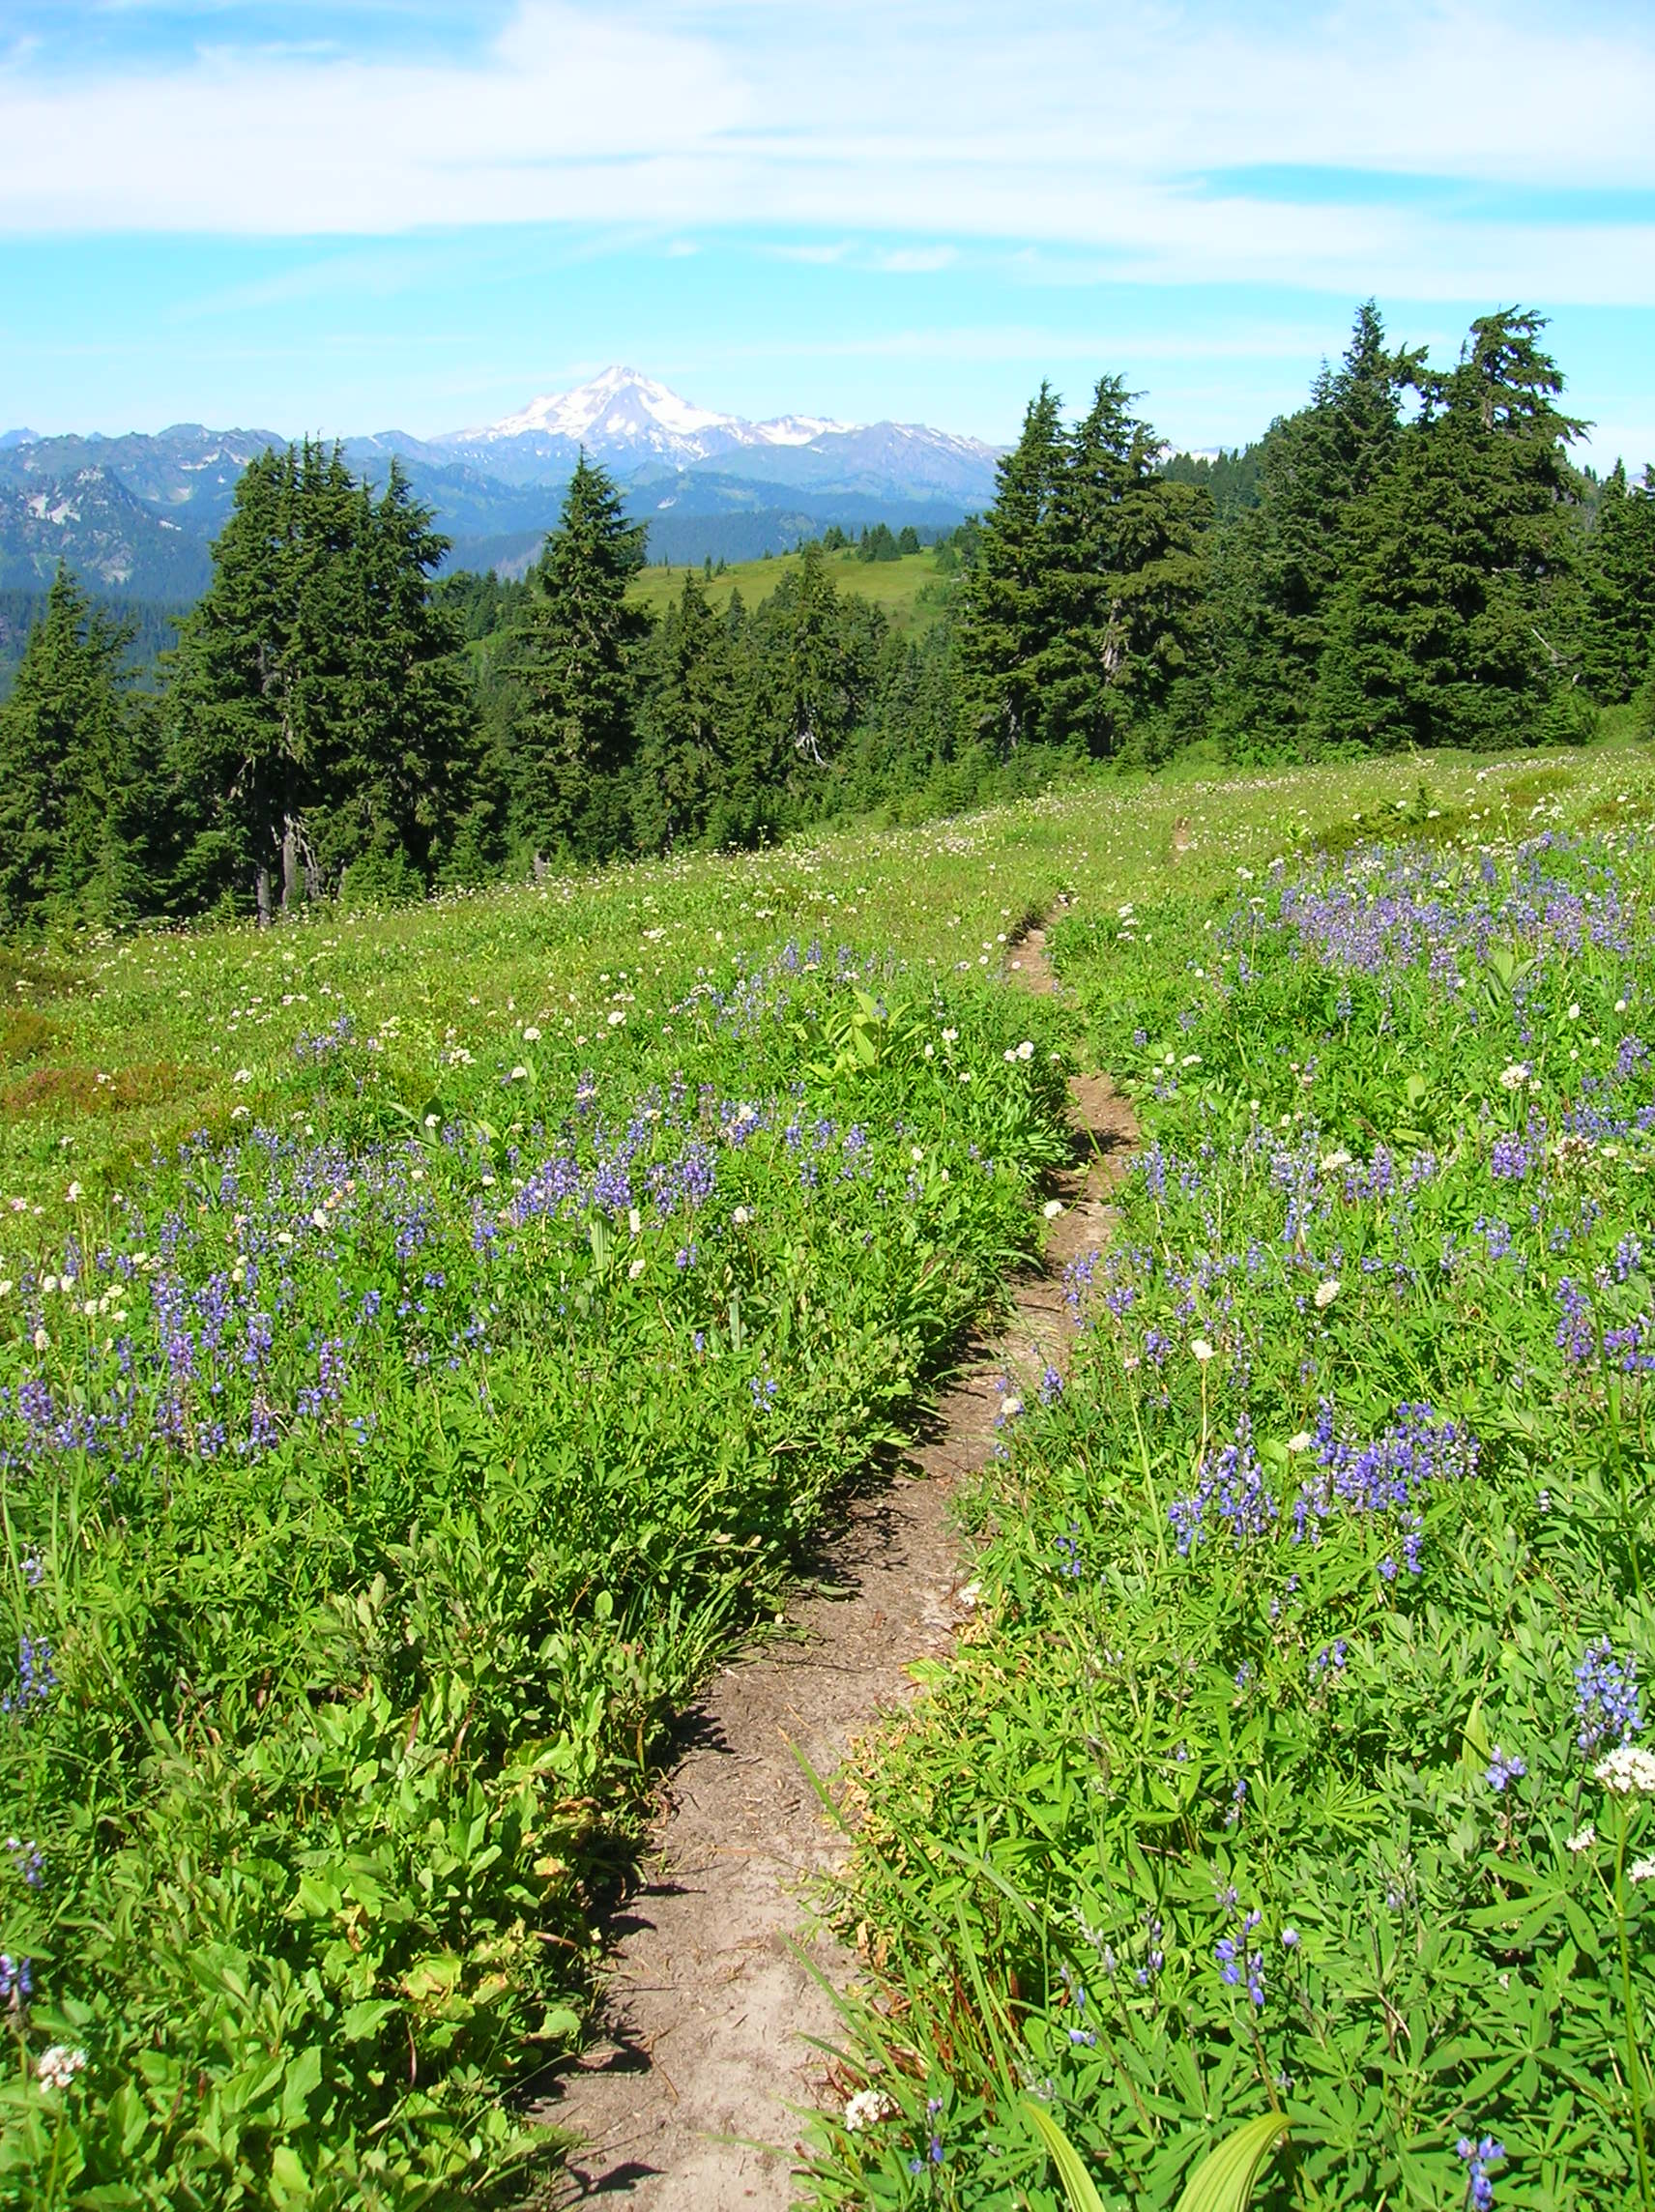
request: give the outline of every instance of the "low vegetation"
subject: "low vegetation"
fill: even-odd
[[[859,2122],[822,2138],[820,2201],[1056,2206],[1059,2186],[1025,2099],[1062,2127],[1112,2200],[1171,2205],[1193,2160],[1238,2121],[1279,2111],[1291,2148],[1265,2170],[1284,2203],[1446,2202],[1488,2180],[1512,2203],[1589,2205],[1637,2191],[1647,1976],[1639,1810],[1647,1510],[1643,998],[1647,779],[1630,755],[1563,765],[1310,771],[1250,784],[1087,790],[949,827],[551,881],[416,911],[102,942],[76,965],[12,962],[6,1082],[34,1088],[7,1118],[0,1168],[0,1420],[11,1651],[0,1678],[0,1939],[15,2066],[0,2098],[4,2194],[27,2206],[452,2204],[514,2192],[556,2143],[523,2122],[538,2071],[581,2039],[599,1917],[624,1872],[669,1721],[717,1654],[774,1612],[827,1499],[874,1471],[958,1335],[1037,1237],[1036,1178],[1062,1148],[1063,1071],[1084,1049],[1133,1085],[1147,1145],[1112,1248],[1072,1275],[1077,1367],[1067,1387],[1032,1393],[978,1499],[980,1622],[912,1721],[868,1752],[847,1916],[879,1999],[848,2023],[844,2093]],[[1004,990],[1003,946],[1063,892],[1068,1011]],[[1343,850],[1354,812],[1402,834]]]
[[[978,1497],[977,1625],[911,1718],[870,1747],[858,1772],[856,1863],[840,1906],[882,1999],[849,2018],[846,2120],[823,2142],[817,2204],[1059,2205],[1050,2143],[1066,2139],[1105,2204],[1174,2207],[1202,2159],[1246,2125],[1274,2147],[1252,2199],[1270,2206],[1649,2206],[1655,1755],[1647,1747],[1652,1581],[1651,1060],[1648,784],[1551,766],[1498,779],[1427,787],[1324,824],[1265,860],[1242,845],[1228,883],[1148,887],[1078,905],[1054,942],[1093,1055],[1131,1089],[1144,1134],[1112,1243],[1068,1271],[1074,1371],[1008,1408],[1006,1453]]]

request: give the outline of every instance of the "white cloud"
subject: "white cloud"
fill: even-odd
[[[882,266],[906,274],[944,266],[953,238],[1033,240],[1097,253],[1102,274],[1152,281],[1273,280],[1351,293],[1655,303],[1655,226],[1582,219],[1515,222],[1458,215],[1446,199],[1352,205],[1204,190],[1201,176],[1265,163],[1522,184],[1526,195],[1568,188],[1655,189],[1655,27],[1612,29],[1600,9],[1546,17],[1517,0],[1415,0],[1364,15],[1330,7],[1291,24],[1123,0],[1059,0],[1016,18],[985,0],[940,6],[848,0],[830,14],[732,0],[659,0],[625,11],[590,0],[524,0],[493,47],[464,67],[240,53],[224,47],[151,74],[53,78],[35,56],[0,70],[0,228],[15,232],[167,230],[276,235],[381,234],[432,225],[526,221],[792,226],[893,240]],[[846,247],[803,245],[791,252],[828,258]]]

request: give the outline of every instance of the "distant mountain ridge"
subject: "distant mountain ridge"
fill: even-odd
[[[755,422],[697,406],[634,369],[615,365],[571,392],[544,393],[495,424],[422,440],[395,429],[339,441],[351,467],[379,480],[394,455],[453,543],[452,564],[526,567],[556,513],[581,450],[614,473],[632,517],[649,524],[651,557],[678,562],[781,551],[830,522],[854,530],[881,521],[944,531],[992,499],[997,448],[919,424],[854,425],[799,414]],[[23,428],[0,433],[0,588],[28,589],[48,581],[62,560],[101,593],[172,601],[198,594],[210,573],[210,544],[227,517],[239,474],[265,447],[287,443],[279,433],[177,424],[156,434],[40,436]]]

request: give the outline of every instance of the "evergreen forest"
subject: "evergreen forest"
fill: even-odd
[[[1541,315],[1510,308],[1476,320],[1451,366],[1391,341],[1371,302],[1301,407],[1240,453],[1172,457],[1120,377],[1104,375],[1077,418],[1043,385],[999,470],[996,501],[938,550],[948,597],[943,621],[912,639],[831,573],[828,555],[851,542],[832,530],[761,600],[712,610],[695,569],[658,621],[627,596],[646,550],[604,469],[581,460],[556,528],[525,583],[437,571],[449,545],[397,470],[376,490],[322,444],[267,451],[245,470],[204,595],[143,680],[131,630],[63,572],[34,618],[0,724],[0,929],[16,933],[209,913],[273,917],[324,895],[383,904],[573,861],[764,844],[806,824],[869,814],[909,822],[1049,784],[1098,761],[1153,768],[1191,746],[1242,766],[1453,747],[1484,752],[1590,740],[1608,707],[1655,731],[1655,472],[1585,473]],[[855,548],[869,563],[915,550],[883,525]]]

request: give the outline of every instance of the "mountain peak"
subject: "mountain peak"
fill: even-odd
[[[0,432],[0,451],[9,451],[41,442],[39,434],[28,428],[20,427]]]
[[[583,446],[601,458],[632,461],[651,457],[681,468],[744,448],[807,445],[820,436],[843,432],[848,425],[813,417],[789,416],[759,423],[698,406],[634,367],[614,364],[573,390],[537,396],[517,412],[481,430],[455,434],[440,443],[480,445],[526,437]]]

